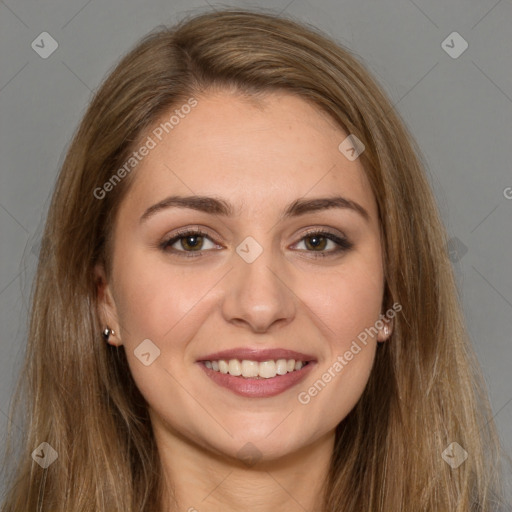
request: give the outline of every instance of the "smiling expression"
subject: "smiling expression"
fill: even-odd
[[[228,91],[197,96],[198,104],[137,166],[133,182],[118,211],[114,229],[113,270],[101,310],[105,322],[117,330],[110,343],[124,345],[133,378],[149,405],[154,431],[185,439],[213,451],[234,456],[245,443],[252,442],[268,460],[296,451],[334,430],[359,400],[370,375],[378,337],[373,338],[311,402],[304,406],[296,399],[300,392],[308,389],[350,346],[355,338],[380,317],[384,286],[381,245],[376,203],[359,159],[350,162],[337,148],[347,136],[329,117],[303,99],[284,92],[269,93],[258,105]],[[231,358],[255,373],[258,361],[274,360],[264,371],[282,371],[274,378],[236,376],[239,367]],[[146,366],[136,354],[144,339],[150,355],[158,346],[159,356]],[[231,369],[227,372],[216,371],[214,361],[224,358]],[[289,361],[310,363],[297,370]]]

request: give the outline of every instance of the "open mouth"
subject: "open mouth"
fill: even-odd
[[[262,361],[232,359],[228,360],[222,360],[204,361],[200,361],[205,367],[219,373],[247,379],[268,379],[300,371],[313,361],[304,361],[292,359],[282,359]]]
[[[306,379],[316,366],[317,361],[314,355],[283,348],[258,348],[247,346],[243,346],[203,355],[197,359],[196,363],[210,380],[219,386],[227,389],[240,396],[251,398],[265,398],[272,397],[291,389]]]

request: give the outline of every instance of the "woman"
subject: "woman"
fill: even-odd
[[[499,493],[498,443],[486,395],[462,320],[440,219],[414,143],[392,106],[362,65],[347,51],[314,30],[277,16],[229,10],[200,15],[148,36],[120,62],[96,94],[71,144],[57,183],[47,221],[36,280],[25,370],[29,401],[26,443],[2,511],[169,511],[294,510],[329,511],[496,511]]]

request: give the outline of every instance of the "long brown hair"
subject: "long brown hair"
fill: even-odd
[[[328,113],[336,124],[365,143],[365,151],[360,156],[378,205],[384,251],[386,284],[382,310],[399,303],[403,310],[395,317],[392,338],[378,347],[374,367],[364,394],[349,415],[337,427],[335,448],[324,497],[318,499],[323,512],[456,511],[491,511],[499,492],[499,446],[483,381],[466,332],[446,246],[446,236],[425,174],[421,154],[389,100],[353,53],[314,29],[282,16],[246,10],[225,10],[193,16],[170,28],[160,28],[143,39],[115,68],[95,95],[71,143],[57,181],[47,219],[33,293],[27,351],[14,404],[25,395],[25,436],[2,511],[6,512],[47,511],[157,511],[163,490],[160,463],[145,402],[130,374],[123,348],[113,348],[101,339],[93,266],[102,261],[110,272],[111,234],[118,207],[132,180],[136,169],[101,199],[93,192],[110,180],[158,119],[172,108],[216,88],[229,88],[249,96],[277,90],[296,94]],[[443,460],[442,452],[455,440],[470,456],[455,470]],[[58,453],[57,461],[43,470],[30,455],[44,441]]]

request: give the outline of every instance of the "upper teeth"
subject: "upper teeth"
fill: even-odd
[[[228,361],[224,360],[212,361],[204,361],[205,366],[210,369],[226,374],[248,378],[272,378],[278,375],[285,375],[286,373],[301,369],[305,363],[293,359],[285,360],[287,359],[270,360],[262,362],[247,360],[242,360],[241,362],[237,359],[232,359]]]

